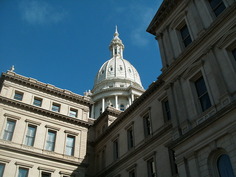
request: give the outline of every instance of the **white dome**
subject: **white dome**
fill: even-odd
[[[130,62],[118,56],[116,57],[114,57],[104,63],[98,72],[96,76],[94,84],[94,89],[98,84],[111,80],[123,80],[123,82],[127,82],[127,81],[133,85],[134,85],[140,88],[143,88],[141,82],[140,77],[137,71],[131,63],[130,65]]]

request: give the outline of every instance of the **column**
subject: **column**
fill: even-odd
[[[128,97],[129,105],[130,106],[132,104],[131,99],[131,97]]]
[[[133,103],[134,99],[134,94],[131,94],[131,100]]]
[[[119,96],[115,95],[115,108],[118,109],[119,109],[118,106],[118,97]]]
[[[105,108],[105,98],[102,98],[102,112],[104,112]]]
[[[92,105],[91,112],[91,118],[95,118],[94,111],[94,105]]]

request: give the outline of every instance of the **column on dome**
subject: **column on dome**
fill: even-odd
[[[105,110],[105,98],[102,98],[102,112],[106,111]]]
[[[119,109],[118,102],[118,95],[115,95],[115,108],[118,109]]]

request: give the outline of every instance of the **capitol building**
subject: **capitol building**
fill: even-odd
[[[65,89],[61,89],[51,84],[46,84],[28,76],[23,76],[15,72],[13,68],[1,74],[0,94],[0,177],[235,177],[236,173],[236,9],[236,0],[164,0],[147,28],[147,32],[153,35],[157,41],[160,49],[162,64],[162,72],[154,82],[144,91],[138,71],[122,54],[125,48],[117,27],[109,45],[110,57],[98,70],[93,87],[82,95],[77,94]]]

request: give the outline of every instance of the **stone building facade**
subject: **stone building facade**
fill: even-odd
[[[105,62],[98,73],[96,82],[93,90],[83,96],[19,75],[11,71],[3,74],[1,78],[0,128],[1,132],[0,145],[0,165],[4,176],[14,176],[28,172],[28,176],[42,176],[63,177],[70,176],[79,177],[83,176],[96,177],[209,177],[234,177],[236,173],[236,17],[236,0],[164,0],[162,4],[148,27],[147,31],[155,36],[159,44],[163,66],[162,73],[154,83],[142,94],[131,104],[129,100],[131,94],[126,94],[126,106],[124,111],[118,106],[121,101],[123,87],[119,88],[122,80],[113,73],[119,66],[111,64],[120,62],[123,58],[123,45],[116,30],[110,49],[112,53],[112,62]],[[128,84],[131,79],[125,76],[124,82]],[[136,85],[140,82],[135,80],[134,84],[128,86]],[[141,80],[138,89],[142,91]],[[98,105],[95,112],[96,101]],[[108,98],[112,98],[108,104]],[[114,85],[109,87],[110,82]]]

